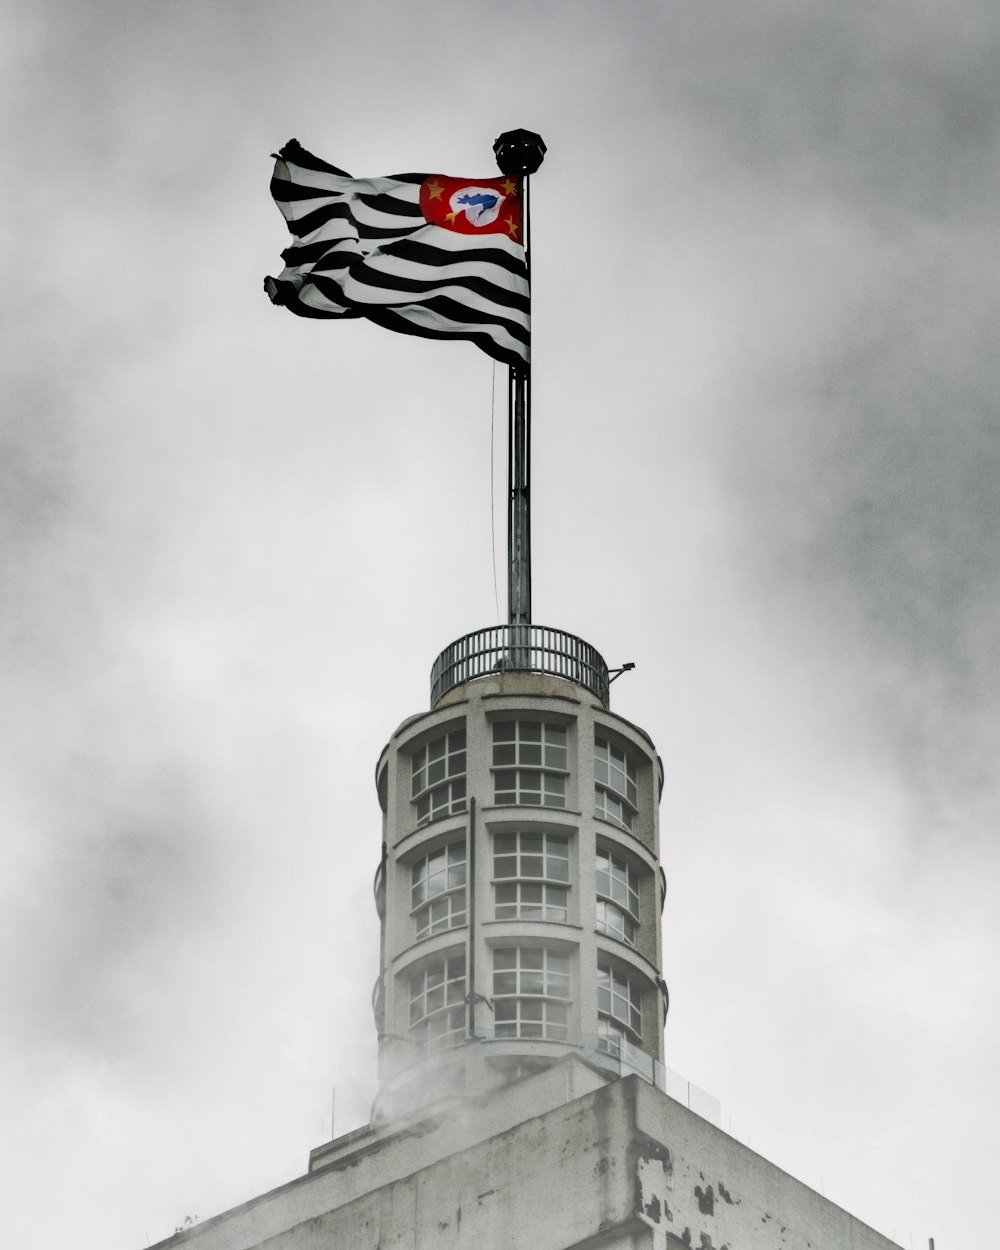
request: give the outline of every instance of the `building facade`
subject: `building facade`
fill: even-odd
[[[650,737],[607,707],[608,673],[596,651],[561,631],[507,626],[453,643],[474,656],[483,673],[464,681],[465,665],[438,660],[431,711],[409,718],[392,736],[377,765],[377,787],[383,814],[383,855],[375,885],[381,928],[381,974],[373,996],[380,1047],[380,1088],[376,1117],[397,1118],[434,1098],[476,1094],[543,1068],[571,1050],[618,1073],[622,1063],[653,1071],[662,1064],[667,993],[663,979],[660,920],[666,886],[659,860],[659,804],[663,770]],[[527,668],[512,668],[512,638],[520,628],[528,640]]]
[[[205,1250],[742,1250],[899,1250],[894,1244],[667,1095],[662,1042],[668,995],[662,975],[660,920],[667,886],[660,867],[658,807],[664,772],[646,732],[610,711],[608,669],[596,651],[572,635],[532,626],[506,626],[467,636],[444,651],[433,668],[431,709],[405,720],[384,748],[375,770],[384,837],[374,893],[381,926],[380,972],[372,998],[379,1038],[379,1089],[370,1124],[312,1150],[306,1175],[159,1243]]]

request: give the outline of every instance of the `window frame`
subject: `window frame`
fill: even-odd
[[[550,923],[567,923],[569,918],[570,866],[570,837],[562,833],[518,829],[499,831],[493,834],[491,883],[494,889],[494,917],[498,920],[523,920]],[[523,896],[536,887],[540,893],[539,901],[529,900]],[[526,839],[539,839],[538,849],[523,846]],[[542,915],[525,915],[529,908],[541,908]],[[501,901],[501,894],[513,891],[513,898]],[[538,861],[539,872],[532,872],[533,861]],[[501,915],[501,908],[514,910]],[[510,872],[501,872],[500,868],[511,868]],[[561,914],[546,914],[550,909]]]
[[[597,966],[597,994],[599,1027],[602,1019],[618,1026],[628,1041],[638,1046],[642,1045],[642,1013],[643,985],[633,976],[623,972],[612,962],[599,960]],[[621,1015],[616,1009],[616,999],[626,1003],[626,1016]],[[602,973],[607,975],[608,985],[602,984]],[[602,1001],[606,1002],[607,1006],[602,1006]]]
[[[419,1054],[452,1048],[463,1043],[467,1036],[467,969],[465,952],[453,950],[423,964],[419,969],[410,972],[407,980],[408,996],[408,1033]],[[428,994],[440,988],[442,992],[440,1005],[428,1007]],[[428,977],[440,969],[442,974],[440,982],[428,986]],[[432,1022],[440,1021],[451,1026],[432,1033]],[[424,1004],[421,1014],[414,1016],[414,1006],[421,998]],[[414,986],[419,979],[422,988],[415,994]]]
[[[565,810],[567,806],[566,788],[569,775],[569,725],[555,720],[546,720],[543,716],[498,718],[491,721],[491,772],[493,780],[494,804],[498,806],[531,806]],[[540,729],[537,740],[522,733],[522,726],[536,726]],[[498,731],[504,731],[513,726],[512,737],[498,737]],[[553,731],[557,741],[549,741],[549,731]]]
[[[468,872],[466,839],[459,839],[443,843],[429,850],[410,863],[410,914],[414,922],[416,939],[420,940],[466,926],[468,910]],[[427,888],[432,875],[427,871],[432,860],[444,856],[443,873],[445,886],[431,893]],[[435,905],[447,901],[448,924],[438,928],[430,917]],[[422,879],[424,886],[423,896],[418,901],[414,901],[418,885]],[[461,880],[452,885],[452,873],[461,876]],[[427,912],[427,923],[423,926],[421,914]],[[425,869],[422,878],[415,876],[421,867]],[[452,858],[453,852],[460,852],[460,858]],[[460,908],[454,905],[460,898]],[[440,870],[433,875],[441,876]]]
[[[641,925],[640,898],[641,874],[627,858],[599,842],[596,848],[595,875],[596,928],[599,932],[636,948],[638,931]],[[602,924],[600,913],[602,904],[606,910],[618,913],[622,918],[621,933],[607,927],[606,921]],[[605,874],[608,880],[608,890],[602,890],[600,879]],[[621,888],[617,898],[614,889],[616,882]],[[607,860],[607,870],[602,868],[602,858]],[[626,934],[630,926],[632,930],[631,938]],[[625,871],[616,873],[616,867]]]
[[[423,827],[437,819],[467,811],[467,777],[468,765],[466,728],[464,724],[433,735],[409,750],[411,777],[410,801],[415,811],[417,828]],[[432,767],[442,761],[444,770],[432,778]],[[431,751],[443,743],[443,750],[431,759]],[[460,737],[461,742],[452,742]]]
[[[629,832],[633,832],[635,820],[639,813],[639,761],[624,747],[619,745],[609,736],[595,732],[594,743],[594,767],[595,787],[594,810],[595,816]],[[621,766],[614,758],[615,754],[621,758]],[[600,754],[603,748],[604,758]]]
[[[569,1013],[572,1002],[570,952],[544,946],[517,945],[495,947],[493,951],[491,988],[494,1011],[494,1037],[498,1040],[541,1040],[567,1042],[569,1035]],[[513,990],[498,989],[498,976],[509,976],[513,975]],[[497,967],[498,957],[506,962],[513,955],[513,967]],[[533,963],[540,954],[540,967],[533,967],[524,961],[524,956],[530,956]],[[528,988],[539,975],[541,989]]]

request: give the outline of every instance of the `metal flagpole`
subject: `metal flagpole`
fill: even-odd
[[[530,364],[509,365],[508,383],[508,622],[511,628],[511,659],[515,668],[527,667],[528,628],[531,622],[530,477]],[[540,136],[525,129],[502,133],[493,146],[500,172],[522,179],[522,241],[524,246],[530,297],[529,178],[541,165],[546,148]],[[530,312],[529,308],[529,359],[530,355]]]

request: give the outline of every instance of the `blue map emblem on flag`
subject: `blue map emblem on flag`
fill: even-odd
[[[471,185],[463,187],[451,195],[449,203],[452,211],[457,214],[464,212],[469,223],[475,227],[484,227],[493,223],[497,218],[506,197],[495,188]]]

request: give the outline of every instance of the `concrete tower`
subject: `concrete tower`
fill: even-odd
[[[894,1250],[889,1241],[758,1156],[668,1094],[662,1036],[667,1008],[660,930],[666,883],[660,866],[658,807],[664,775],[648,734],[609,709],[610,673],[598,651],[572,634],[531,624],[530,511],[530,398],[526,366],[511,365],[508,479],[509,623],[468,635],[447,647],[432,666],[430,709],[402,722],[379,757],[375,778],[382,812],[382,855],[374,883],[381,928],[380,971],[372,997],[379,1042],[379,1087],[370,1123],[312,1151],[307,1174],[171,1239],[207,1250],[664,1250]],[[545,147],[538,134],[520,129],[500,136],[494,148],[502,173],[526,179],[540,166]],[[525,180],[523,230],[529,232]]]
[[[658,859],[659,758],[645,733],[608,709],[609,672],[598,652],[570,634],[528,625],[508,625],[470,635],[447,647],[433,667],[430,711],[406,719],[384,748],[375,771],[385,838],[374,890],[381,923],[381,969],[373,998],[380,1041],[380,1086],[370,1123],[312,1150],[307,1174],[163,1242],[206,1250],[743,1250],[899,1250],[893,1243],[762,1158],[667,1093],[661,1046],[667,994],[661,975],[660,915],[665,889]]]
[[[375,1119],[398,1119],[452,1098],[478,1094],[544,1068],[571,1052],[617,1075],[634,1070],[661,1087],[666,990],[661,971],[660,917],[666,884],[659,862],[658,804],[663,780],[661,763],[646,732],[610,711],[608,667],[595,649],[567,632],[534,626],[508,626],[479,631],[449,646],[433,665],[430,711],[408,718],[393,735],[378,761],[376,779],[383,816],[383,852],[374,890],[381,923],[381,972],[373,998],[380,1045],[380,1086]]]

